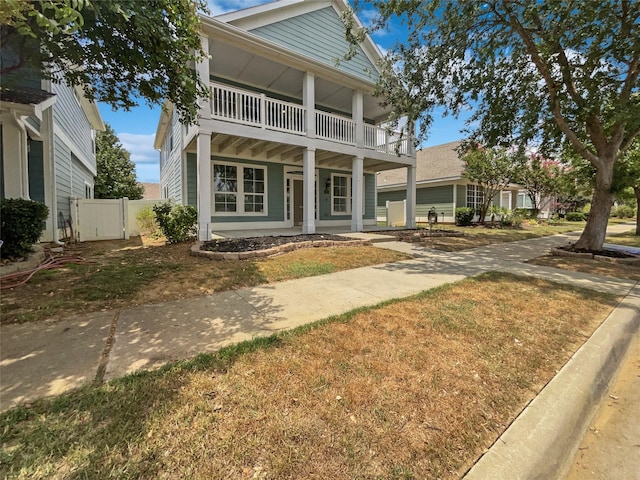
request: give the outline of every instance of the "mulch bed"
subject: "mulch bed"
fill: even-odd
[[[220,252],[243,252],[263,250],[282,245],[293,243],[321,241],[328,241],[337,242],[352,241],[355,239],[342,236],[326,234],[302,234],[291,236],[271,236],[227,239],[217,240],[204,242],[200,249],[205,251]]]
[[[572,243],[571,245],[558,247],[551,250],[551,254],[557,256],[571,256],[587,258],[591,258],[595,260],[604,261],[614,263],[621,263],[640,264],[640,256],[623,252],[625,251],[607,249],[599,250],[576,249]]]

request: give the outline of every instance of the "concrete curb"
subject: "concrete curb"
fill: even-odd
[[[568,467],[599,404],[616,374],[634,336],[640,332],[640,285],[636,285],[583,346],[574,355],[545,388],[537,395],[512,424],[465,476],[464,480],[546,480],[562,478]]]

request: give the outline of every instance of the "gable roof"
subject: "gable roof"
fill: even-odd
[[[464,163],[459,157],[455,149],[460,145],[461,141],[457,141],[422,149],[416,153],[416,184],[457,180],[463,178],[464,167]],[[392,170],[383,171],[378,174],[377,181],[378,188],[401,186],[406,185],[407,179],[406,167]]]
[[[295,52],[314,58],[329,66],[336,68],[336,61],[342,58],[350,48],[344,34],[344,24],[341,19],[342,13],[351,8],[346,0],[279,0],[261,5],[219,15],[213,18],[219,21],[236,27]],[[379,74],[378,64],[382,58],[382,54],[368,34],[362,43],[356,47],[356,54],[351,60],[340,60],[337,68],[370,80]],[[354,16],[355,28],[363,28],[362,23]]]

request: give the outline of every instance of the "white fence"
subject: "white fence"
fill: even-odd
[[[386,201],[387,217],[387,226],[397,227],[406,225],[406,200],[400,201]]]
[[[75,240],[79,242],[90,241],[120,239],[128,239],[132,236],[140,235],[140,229],[136,218],[139,211],[144,208],[162,202],[161,200],[129,200],[125,197],[120,199],[85,199],[71,198],[71,214]]]

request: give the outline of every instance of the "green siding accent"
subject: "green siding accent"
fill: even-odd
[[[187,180],[186,178],[187,192],[187,204],[192,206],[197,207],[197,155],[193,153],[186,153],[186,172]]]
[[[345,38],[345,26],[338,14],[331,6],[319,10],[277,22],[251,30],[251,33],[330,66],[336,67],[336,61],[343,58],[349,50],[349,45]],[[355,75],[368,81],[375,82],[378,78],[377,70],[358,45],[356,55],[350,61],[341,60],[337,68],[347,73]]]
[[[376,215],[375,196],[375,191],[376,187],[375,182],[375,174],[365,174],[364,183],[365,195],[364,208],[364,212],[363,219],[375,219]]]
[[[456,185],[457,191],[456,204],[456,208],[462,207],[466,207],[466,185]]]
[[[319,213],[318,220],[324,220],[335,219],[339,217],[332,217],[331,212],[331,193],[325,193],[325,186],[328,179],[330,179],[332,171],[327,169],[318,169],[319,194],[318,203]],[[342,216],[338,218],[351,218]]]
[[[217,223],[242,222],[255,222],[284,221],[284,165],[278,164],[248,160],[231,159],[222,157],[212,157],[213,162],[219,161],[231,164],[254,165],[267,167],[267,189],[268,215],[264,216],[250,216],[246,215],[228,216],[224,216],[212,215],[212,222]]]
[[[393,202],[394,201],[401,201],[406,199],[406,190],[396,190],[398,191],[378,192],[378,207],[386,207],[386,202],[389,201]]]
[[[453,185],[444,185],[444,186],[417,188],[416,195],[416,217],[426,217],[430,209],[434,206],[440,218],[443,211],[446,216],[453,216],[454,212],[453,203]],[[396,190],[398,191],[378,192],[378,213],[382,212],[382,216],[386,215],[385,207],[387,201],[402,201],[406,199],[406,190]]]
[[[319,195],[319,220],[351,220],[351,214],[343,215],[331,215],[331,193],[325,193],[325,187],[327,180],[331,178],[332,173],[344,175],[351,175],[351,172],[325,169],[318,169]],[[374,219],[376,214],[375,203],[375,174],[364,174],[364,187],[365,193],[363,219]]]
[[[29,185],[29,193],[30,199],[38,202],[45,203],[44,182],[43,146],[43,142],[33,140],[29,137],[28,142],[28,146],[29,150],[28,157]]]

